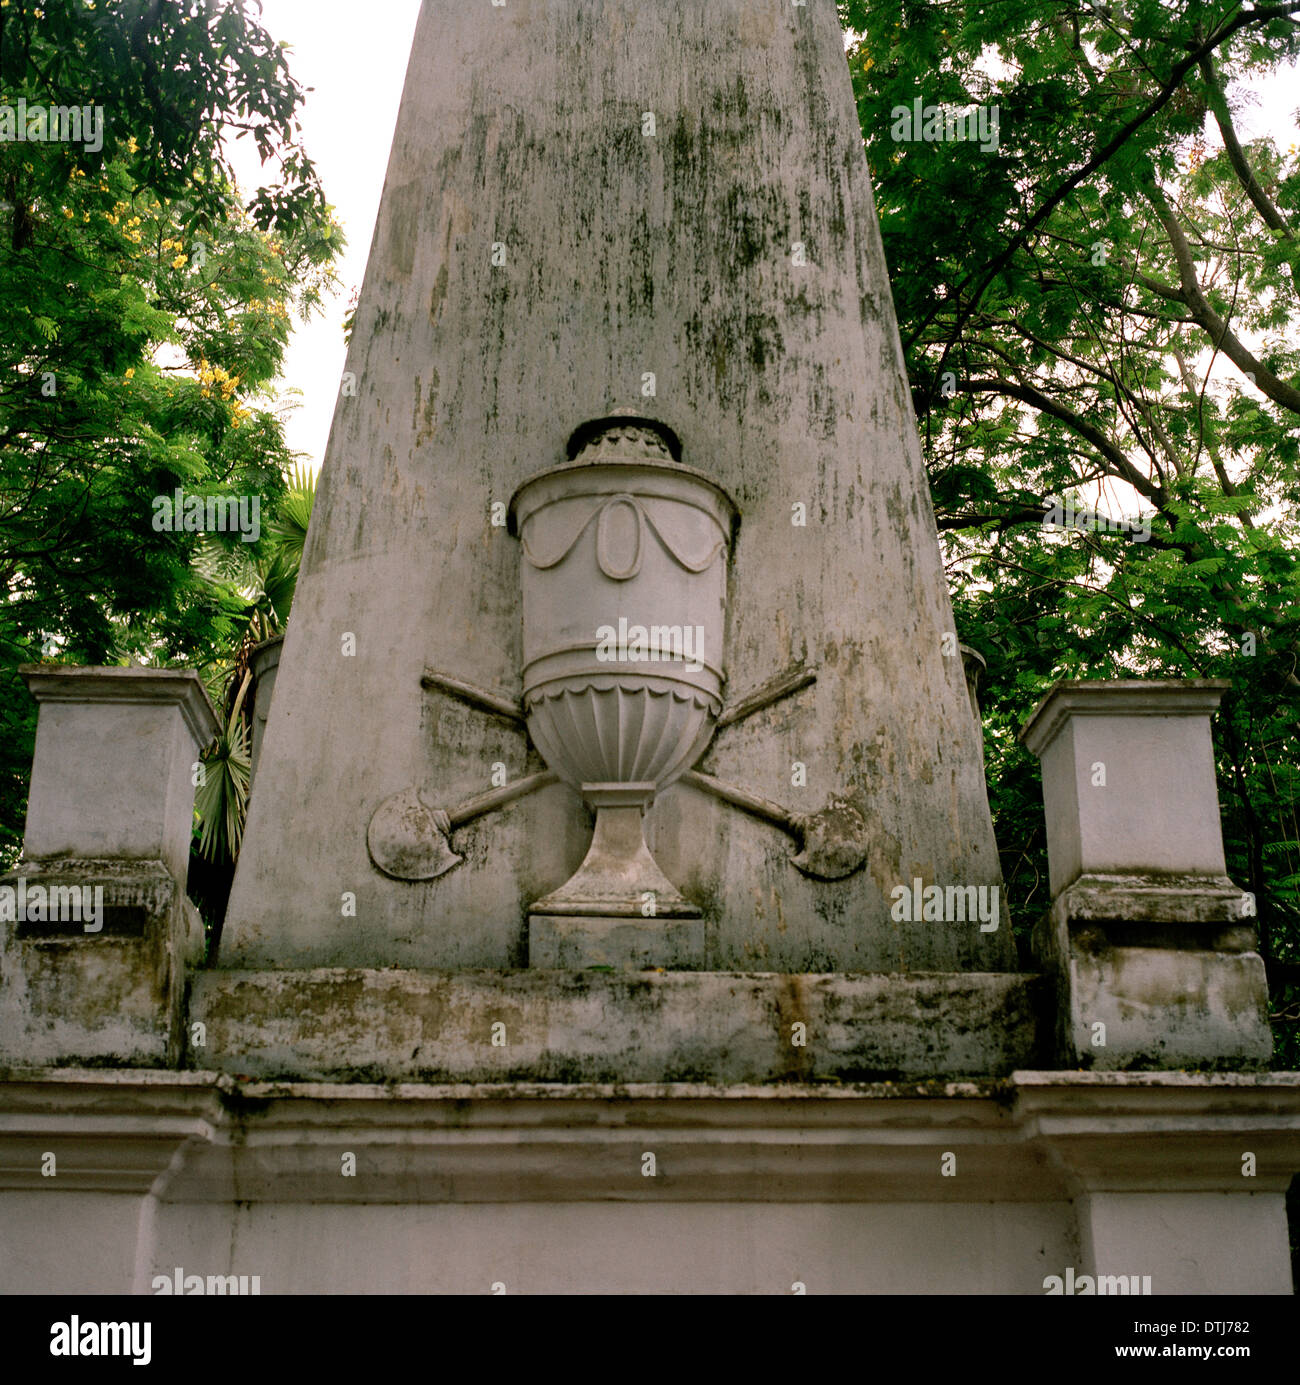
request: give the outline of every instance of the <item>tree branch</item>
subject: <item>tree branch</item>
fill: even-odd
[[[1220,350],[1244,373],[1252,376],[1257,387],[1278,405],[1300,415],[1300,389],[1279,378],[1256,358],[1230,329],[1228,323],[1215,311],[1203,293],[1189,243],[1183,233],[1173,209],[1164,193],[1152,179],[1143,186],[1143,191],[1158,215],[1169,239],[1179,274],[1182,299],[1210,337],[1216,350]]]
[[[1263,6],[1241,11],[1173,67],[1169,77],[1146,107],[1128,121],[1074,173],[1051,193],[988,266],[964,307],[960,309],[940,363],[941,368],[953,343],[989,286],[1034,232],[1077,187],[1112,158],[1134,134],[1152,119],[1168,104],[1188,73],[1240,29],[1258,20],[1266,21],[1300,12],[1300,0],[1287,0],[1287,3]],[[905,342],[905,351],[910,349],[916,338],[929,324],[929,315]],[[958,288],[957,297],[961,294],[964,284]]]
[[[1063,422],[1073,431],[1088,442],[1110,462],[1117,473],[1141,494],[1163,509],[1164,501],[1162,488],[1152,483],[1105,434],[1073,410],[1049,396],[1030,386],[997,377],[991,380],[959,381],[956,388],[968,393],[999,393],[1019,400]]]
[[[1243,188],[1267,226],[1290,240],[1294,238],[1281,213],[1261,187],[1237,138],[1223,89],[1218,79],[1211,56],[1207,54],[1200,59],[1199,67],[1207,89],[1208,102],[1221,134],[1229,161]]]

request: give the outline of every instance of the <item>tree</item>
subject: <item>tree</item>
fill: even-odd
[[[287,52],[255,18],[248,0],[8,0],[0,10],[0,86],[8,103],[59,108],[92,100],[105,114],[101,148],[47,146],[48,158],[19,160],[6,173],[5,196],[16,205],[10,233],[22,244],[35,229],[25,215],[34,202],[59,196],[73,167],[91,176],[118,162],[130,184],[163,200],[185,203],[187,233],[224,219],[227,209],[224,189],[235,181],[228,150],[229,137],[253,136],[263,162],[275,161],[281,174],[251,199],[252,219],[263,230],[289,231],[318,219],[325,204],[314,168],[301,146],[296,114],[305,93],[289,73]]]
[[[861,38],[849,53],[899,318],[962,637],[987,657],[986,732],[991,796],[1014,916],[1027,926],[1048,902],[1038,769],[1014,739],[1032,703],[1058,677],[1228,677],[1232,684],[1215,727],[1230,874],[1255,896],[1276,1011],[1280,1059],[1300,1058],[1300,717],[1300,523],[1300,358],[1296,328],[1300,258],[1300,171],[1295,144],[1241,140],[1234,123],[1235,85],[1300,54],[1299,3],[1166,6],[1155,0],[1086,4],[1039,0],[964,5],[853,0],[840,11]],[[984,124],[946,122],[942,113],[982,109]]]
[[[343,242],[297,139],[293,115],[302,94],[285,69],[285,54],[237,3],[167,4],[115,0],[91,8],[76,0],[11,1],[0,10],[0,65],[6,101],[50,106],[92,91],[112,112],[99,151],[92,140],[0,142],[0,625],[0,861],[15,856],[20,840],[36,713],[16,674],[18,664],[52,658],[81,663],[182,663],[207,668],[224,659],[246,620],[247,597],[207,579],[193,561],[201,538],[184,503],[191,497],[242,503],[250,526],[214,537],[229,550],[265,557],[272,542],[260,535],[260,510],[274,508],[293,462],[273,392],[294,317],[314,311]],[[243,202],[225,160],[223,137],[247,129],[279,164],[278,185]]]

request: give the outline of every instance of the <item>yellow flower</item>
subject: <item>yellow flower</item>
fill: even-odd
[[[172,269],[181,269],[188,261],[188,257],[183,254],[178,254],[171,262]]]
[[[139,150],[139,146],[134,136],[131,136],[128,141],[128,149],[131,154],[136,154]]]
[[[128,380],[132,379],[135,373],[135,368],[132,367],[127,369],[125,373],[125,378]]]

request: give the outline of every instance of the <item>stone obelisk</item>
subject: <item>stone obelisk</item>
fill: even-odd
[[[784,972],[1011,969],[1015,956],[1007,924],[916,918],[914,884],[992,891],[1001,883],[976,724],[968,699],[834,0],[718,0],[647,4],[644,0],[424,0],[368,269],[265,740],[221,952],[223,967],[393,966],[484,970],[528,965],[537,909],[576,908],[565,881],[605,879],[612,868],[592,843],[594,809],[609,813],[608,843],[671,884],[672,907],[636,926],[686,929],[662,962],[691,969]],[[600,493],[547,499],[577,507],[570,563],[591,562],[591,581],[627,582],[646,547],[688,574],[725,562],[725,612],[702,692],[657,689],[655,707],[700,698],[681,752],[638,770],[610,750],[598,764],[570,744],[540,745],[536,701],[523,722],[526,653],[516,495],[530,477],[572,465]],[[689,525],[711,505],[716,534],[697,562]],[[543,734],[600,739],[598,719]]]

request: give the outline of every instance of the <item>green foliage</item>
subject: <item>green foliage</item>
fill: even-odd
[[[226,147],[231,136],[253,138],[263,162],[275,161],[279,174],[251,202],[252,221],[261,229],[287,232],[323,219],[324,201],[314,169],[301,147],[296,114],[305,92],[288,72],[287,51],[259,23],[260,6],[250,7],[246,0],[8,0],[0,10],[0,87],[7,101],[51,105],[98,105],[112,116],[104,122],[102,150],[92,152],[73,146],[35,163],[17,189],[32,201],[59,196],[73,167],[94,178],[115,163],[133,188],[146,188],[163,201],[184,202],[186,233],[221,223],[228,215],[224,187],[234,181]],[[21,204],[15,229],[22,233]]]
[[[1014,735],[1036,700],[1056,679],[1076,677],[1213,677],[1231,681],[1214,729],[1229,874],[1258,900],[1260,934],[1273,992],[1279,1065],[1300,1066],[1300,717],[1300,476],[1300,332],[1296,332],[1300,262],[1300,167],[1294,133],[1241,145],[1229,92],[1300,54],[1299,4],[1060,3],[1056,0],[990,0],[982,4],[850,0],[839,9],[860,40],[848,53],[961,636],[989,660],[983,694],[990,793],[1014,918],[1027,927],[1048,902],[1038,769]],[[919,98],[927,105],[998,107],[998,149],[967,141],[895,139],[896,114]],[[1068,499],[1135,528],[1046,529],[1048,505]]]
[[[284,54],[237,3],[166,4],[113,0],[91,7],[78,0],[8,0],[0,9],[0,67],[4,101],[95,102],[111,110],[101,152],[80,143],[0,142],[0,865],[19,848],[36,713],[17,676],[18,665],[48,659],[91,664],[180,664],[224,672],[248,629],[250,599],[235,584],[210,581],[198,556],[208,541],[264,571],[263,598],[276,621],[288,608],[296,566],[272,567],[279,540],[266,532],[253,544],[165,527],[155,502],[181,488],[188,495],[256,498],[272,514],[296,459],[286,446],[274,390],[294,318],[316,310],[343,242],[295,141],[293,113],[302,94],[284,70]],[[265,152],[279,160],[277,187],[244,206],[223,161],[221,139],[234,127],[251,130]]]
[[[225,726],[202,758],[203,774],[195,796],[195,812],[201,824],[199,850],[207,859],[219,862],[233,862],[238,856],[247,808],[250,773],[250,729],[242,713],[252,675],[245,673]]]

